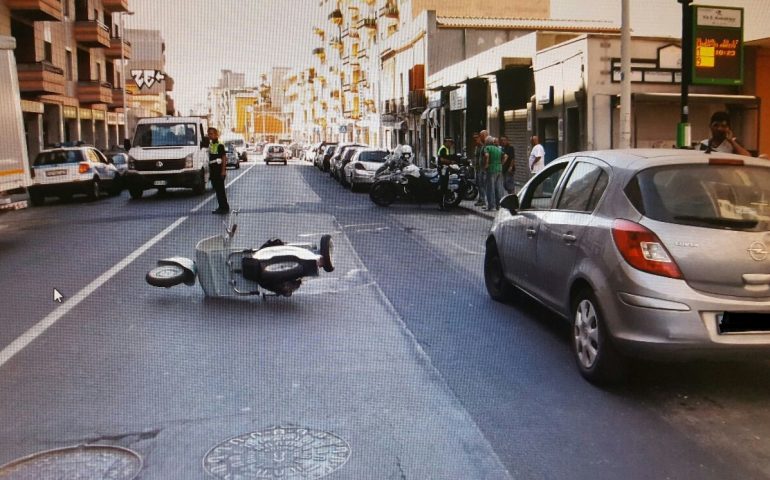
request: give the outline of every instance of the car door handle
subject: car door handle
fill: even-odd
[[[562,238],[565,244],[573,244],[576,242],[577,238],[575,235],[568,233],[562,235]]]
[[[532,227],[528,227],[526,230],[526,234],[528,238],[532,238],[536,236],[536,229]]]

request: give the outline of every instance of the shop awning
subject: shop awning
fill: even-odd
[[[688,103],[712,103],[716,102],[730,104],[739,104],[747,106],[758,106],[759,102],[759,98],[755,96],[749,95],[713,94],[708,94],[690,93],[688,96]],[[632,94],[633,101],[654,103],[655,102],[679,102],[681,98],[680,93],[663,93],[637,92]]]

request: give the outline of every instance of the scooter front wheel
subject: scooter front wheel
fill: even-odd
[[[186,274],[185,270],[181,267],[177,265],[161,265],[149,271],[146,275],[146,282],[152,286],[168,288],[179,284],[184,281]]]

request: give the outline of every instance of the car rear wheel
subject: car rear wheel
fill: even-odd
[[[577,366],[582,376],[591,383],[601,385],[617,382],[622,376],[624,365],[623,359],[614,348],[600,307],[593,292],[587,288],[582,288],[574,296],[572,302],[572,342]]]
[[[496,245],[491,245],[487,247],[484,260],[484,279],[486,288],[488,293],[493,300],[500,302],[504,302],[512,297],[515,292],[514,288],[506,278],[504,272],[498,251]]]
[[[100,182],[98,178],[94,178],[87,196],[89,201],[94,201],[98,200],[101,195],[101,189]]]

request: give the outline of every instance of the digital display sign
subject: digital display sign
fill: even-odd
[[[739,85],[743,83],[743,9],[706,6],[693,6],[693,41],[692,84]]]

